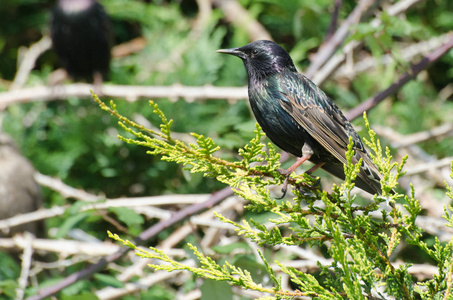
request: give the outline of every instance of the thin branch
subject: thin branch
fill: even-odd
[[[130,102],[134,102],[141,98],[153,99],[164,98],[168,98],[175,100],[182,98],[189,102],[195,100],[219,99],[238,100],[247,99],[247,87],[216,87],[209,85],[196,87],[190,86],[183,86],[179,84],[169,86],[136,86],[114,85],[102,85],[102,92],[103,96],[117,98],[123,98]],[[90,84],[78,83],[74,84],[62,85],[52,87],[42,86],[27,88],[0,93],[0,111],[9,105],[15,103],[25,103],[35,101],[64,100],[70,97],[91,98],[91,94],[90,90],[94,90],[94,86]]]
[[[247,32],[251,41],[259,40],[263,39],[268,40],[273,40],[271,36],[263,26],[249,14],[247,10],[242,7],[236,0],[211,0],[215,6],[218,6],[223,12],[227,21],[244,30],[244,28]]]
[[[363,59],[354,63],[353,66],[347,65],[343,65],[337,69],[333,75],[333,78],[337,79],[345,77],[352,79],[361,73],[374,69],[379,65],[387,65],[395,62],[394,56],[389,54],[385,54],[377,60],[376,58],[371,56]],[[427,40],[412,44],[404,48],[397,50],[401,59],[407,61],[411,61],[415,57],[424,54],[426,54],[436,49],[448,40],[449,34],[443,34],[443,35],[434,37],[428,40]]]
[[[142,276],[135,282],[126,283],[122,288],[107,287],[99,290],[95,292],[98,298],[103,300],[110,299],[117,299],[124,296],[146,289],[160,282],[173,278],[176,276],[182,276],[180,274],[188,271],[176,271],[172,272],[162,271],[157,271],[153,273],[146,276]],[[184,260],[184,264],[191,266],[195,266],[195,262],[193,259],[189,259],[185,261]]]
[[[439,92],[439,97],[444,100],[448,100],[453,94],[453,83],[449,83],[443,88]]]
[[[91,194],[79,189],[74,188],[64,183],[59,179],[56,179],[36,172],[35,179],[40,185],[45,186],[59,193],[66,198],[72,198],[89,202],[94,202],[104,200],[106,201],[102,203],[95,203],[88,205],[89,209],[104,209],[110,207],[123,207],[146,206],[150,205],[155,206],[161,205],[190,204],[199,203],[204,201],[211,196],[208,194],[186,194],[164,195],[154,196],[134,197],[107,198],[104,196]]]
[[[206,25],[210,18],[212,13],[212,6],[210,2],[210,0],[196,0],[198,8],[198,14],[192,27],[193,28],[191,33],[194,37],[198,39],[203,31],[204,28],[206,28]]]
[[[208,194],[187,194],[167,195],[144,197],[126,198],[106,199],[102,196],[98,196],[90,194],[82,190],[76,189],[66,185],[60,180],[56,179],[40,174],[36,174],[37,182],[42,185],[46,186],[58,192],[65,197],[69,197],[84,201],[91,202],[95,200],[105,200],[104,202],[88,204],[82,207],[79,211],[98,210],[104,210],[113,207],[127,207],[131,208],[142,207],[146,208],[146,214],[151,217],[163,219],[172,217],[169,212],[154,208],[156,211],[150,212],[153,208],[150,206],[191,204],[203,202],[211,196]],[[57,206],[47,209],[42,209],[29,213],[16,215],[6,219],[0,220],[0,230],[5,230],[25,224],[53,217],[59,216],[64,214],[69,205]]]
[[[69,206],[63,206],[61,207],[57,206],[47,209],[42,209],[29,213],[16,215],[10,218],[0,220],[0,230],[10,229],[11,228],[25,224],[38,221],[49,218],[57,216],[62,215]]]
[[[144,49],[146,45],[147,41],[144,37],[138,37],[131,40],[118,45],[114,46],[111,51],[111,54],[113,58],[118,58],[128,56],[132,54],[133,53],[137,53]]]
[[[334,9],[332,13],[331,20],[326,36],[326,40],[328,40],[332,37],[335,32],[337,28],[338,24],[339,11],[342,5],[343,0],[334,0]]]
[[[210,226],[208,230],[212,230],[211,225],[220,226],[223,228],[228,227],[231,231],[235,230],[233,226],[222,222],[213,220],[215,218],[212,209],[191,217],[189,222],[180,227],[158,245],[157,248],[164,250],[167,255],[173,256],[177,253],[169,254],[176,251],[172,247],[180,243],[188,234],[193,233],[193,224],[199,225],[207,221],[216,222],[208,225]],[[125,282],[130,281],[134,276],[143,277],[144,272],[143,270],[152,261],[149,259],[142,259],[134,262],[134,264],[128,267],[116,276],[118,280]],[[236,197],[230,197],[215,207],[216,212],[223,213],[231,211],[232,207],[237,205],[240,200]],[[108,290],[112,293],[122,293],[120,289],[109,288]],[[186,252],[181,249],[182,253],[178,257],[186,258]],[[98,294],[99,297],[105,299],[109,299],[108,297],[104,298]],[[131,294],[133,291],[128,289]],[[169,274],[166,271],[165,274]],[[106,292],[106,289],[102,289]]]
[[[397,148],[407,147],[411,145],[433,139],[438,139],[444,137],[451,136],[453,133],[453,123],[447,123],[440,126],[432,128],[428,130],[415,133],[404,136],[404,138],[396,142],[392,143],[392,147]]]
[[[356,41],[351,41],[343,47],[341,52],[334,55],[327,61],[322,64],[322,68],[313,71],[311,79],[317,84],[320,85],[327,79],[330,74],[332,74],[345,59],[346,58],[346,54],[351,52],[360,45],[363,43]],[[391,16],[395,16],[400,14],[404,12],[416,4],[425,0],[401,0],[386,9],[386,13]],[[378,16],[369,23],[374,27],[378,27],[382,22]]]
[[[78,241],[61,239],[57,240],[49,239],[36,239],[28,240],[26,236],[18,234],[12,238],[0,238],[0,248],[5,250],[20,249],[26,250],[29,246],[36,251],[43,251],[53,253],[57,253],[64,256],[75,255],[82,255],[97,256],[95,257],[110,255],[118,251],[120,247],[117,245],[110,242],[82,242]]]
[[[34,44],[26,51],[13,81],[10,88],[12,90],[20,88],[25,84],[30,73],[35,66],[36,61],[42,53],[46,51],[51,48],[52,44],[50,37],[46,35],[47,36],[43,36],[41,40]]]
[[[406,169],[408,169],[410,165],[414,165],[431,164],[437,161],[437,157],[430,155],[423,150],[418,145],[412,144],[404,148],[404,153],[401,153],[400,158],[407,154],[409,155],[408,165],[407,165]],[[374,131],[380,136],[384,137],[389,140],[391,145],[405,139],[405,136],[392,129],[388,127],[374,126]],[[449,175],[445,176],[437,169],[434,168],[426,171],[423,175],[428,176],[432,182],[439,186],[444,186],[445,181],[451,182]],[[408,182],[408,188],[407,192],[410,193],[410,187]],[[404,181],[405,176],[401,179]],[[398,152],[401,152],[401,148],[400,148]]]
[[[428,171],[433,171],[437,169],[445,168],[446,167],[450,167],[453,160],[453,156],[451,157],[447,157],[433,162],[423,163],[407,169],[406,174],[407,176],[422,173],[424,173]]]
[[[25,290],[27,283],[30,271],[32,261],[33,251],[32,243],[34,238],[32,234],[26,231],[22,237],[24,239],[23,248],[22,260],[21,267],[21,272],[20,276],[18,280],[18,286],[16,290],[16,295],[15,300],[21,300],[24,298]]]
[[[333,54],[336,50],[346,38],[349,34],[352,27],[360,22],[361,16],[374,4],[380,0],[360,0],[360,1],[349,15],[348,17],[341,25],[333,35],[326,43],[321,46],[319,50],[316,54],[314,59],[311,63],[309,67],[305,72],[305,74],[308,78],[312,78],[317,71]]]
[[[198,203],[185,208],[175,213],[172,218],[166,220],[162,220],[145,231],[140,234],[138,238],[134,240],[134,244],[139,244],[151,238],[162,231],[166,228],[192,215],[199,213],[199,212],[217,205],[217,204],[233,194],[233,192],[230,187],[227,187],[215,193],[207,200],[201,203]],[[98,263],[89,266],[80,271],[73,273],[64,279],[54,285],[43,288],[38,291],[36,295],[26,298],[29,300],[37,300],[46,298],[71,285],[82,278],[91,277],[93,273],[94,273],[105,268],[107,264],[118,259],[131,250],[131,248],[122,247],[116,252],[104,258],[100,259]]]
[[[437,60],[450,50],[453,46],[453,33],[449,33],[449,40],[437,49],[432,52],[424,57],[420,62],[416,64],[411,66],[409,71],[403,74],[398,80],[383,91],[380,92],[354,108],[347,113],[346,116],[350,121],[360,116],[365,112],[373,108],[386,98],[400,90],[406,83],[415,78],[417,74],[426,69],[434,62]]]
[[[401,157],[407,154],[412,158],[426,162],[435,161],[437,158],[429,154],[422,149],[417,145],[409,145],[404,149],[406,153],[402,154]],[[395,130],[389,127],[385,127],[376,125],[372,128],[378,135],[384,137],[390,141],[392,148],[394,144],[406,137]]]
[[[65,198],[72,198],[89,202],[95,202],[100,200],[105,199],[105,196],[98,196],[88,193],[81,189],[77,189],[70,186],[64,183],[61,179],[51,177],[37,172],[34,174],[34,178],[37,183],[42,186],[47,187],[57,192]]]

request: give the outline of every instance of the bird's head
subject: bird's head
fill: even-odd
[[[246,68],[250,80],[259,82],[260,81],[275,73],[281,72],[285,69],[291,71],[296,72],[296,69],[292,60],[288,53],[280,46],[276,43],[268,40],[259,40],[238,48],[224,49],[217,50],[218,53],[228,54],[236,56],[242,59]]]

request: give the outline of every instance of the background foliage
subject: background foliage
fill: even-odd
[[[59,178],[67,185],[110,198],[181,194],[203,194],[217,191],[225,186],[211,178],[189,172],[180,165],[163,161],[157,156],[149,156],[142,147],[121,142],[117,137],[120,130],[115,119],[103,112],[92,100],[73,98],[49,102],[34,102],[8,105],[0,114],[2,121],[1,129],[14,137],[23,153],[40,173]],[[112,60],[109,84],[134,85],[242,86],[246,84],[246,74],[240,59],[216,54],[217,49],[244,45],[253,39],[246,26],[232,22],[217,1],[101,0],[112,20],[117,46],[140,36],[147,42],[141,50]],[[448,0],[432,0],[418,1],[396,17],[386,13],[388,8],[401,1],[376,1],[345,42],[356,40],[364,43],[321,85],[343,111],[347,111],[388,86],[427,52],[418,43],[432,41],[453,29],[453,2]],[[393,146],[405,135],[428,130],[434,127],[451,123],[453,112],[453,52],[451,51],[368,114],[371,125],[382,138],[383,143]],[[274,40],[287,48],[300,71],[307,69],[328,34],[334,9],[334,1],[276,0],[242,0],[238,2],[251,17],[259,22]],[[219,156],[225,159],[237,158],[239,149],[255,137],[255,123],[246,101],[171,99],[153,99],[174,123],[171,130],[190,140],[188,133],[193,132],[211,137],[221,148]],[[48,24],[52,2],[41,0],[3,0],[0,10],[0,91],[8,91],[16,73],[24,47],[29,47],[49,31]],[[72,239],[69,234],[73,229],[79,229],[101,241],[108,239],[107,229],[118,233],[118,223],[125,227],[130,239],[159,220],[125,209],[113,209],[80,213],[81,202],[44,187],[45,208],[72,204],[63,215],[46,219],[44,237]],[[436,171],[412,172],[401,180],[401,192],[410,192],[409,182],[413,183],[425,215],[436,220],[443,214],[442,205],[449,203],[443,181],[448,180],[449,164]],[[453,141],[448,134],[412,145],[418,149],[390,148],[397,159],[411,151],[407,165],[409,171],[452,155]],[[36,260],[44,262],[70,261],[68,268],[42,270],[35,275],[26,291],[27,295],[34,295],[37,289],[63,278],[85,266],[87,261],[47,253]],[[231,240],[212,247],[216,253],[225,253],[240,266],[246,266],[260,276],[263,267],[245,240]],[[117,270],[111,269],[95,275],[92,281],[82,280],[61,292],[61,297],[68,299],[81,293],[92,293],[108,286],[123,287],[125,283],[116,279]],[[201,284],[194,277],[184,282],[163,282],[136,294],[153,299],[173,299],[176,294],[196,290]],[[52,72],[60,66],[53,52],[48,51],[40,56],[26,83],[26,87],[50,85]],[[145,101],[130,102],[119,99],[115,102],[123,114],[135,120],[147,119],[153,124],[159,124],[159,119]],[[18,279],[21,269],[20,264],[10,254],[0,253],[7,263],[0,265],[0,287],[5,299],[12,293],[7,287]],[[416,251],[408,245],[402,245],[396,258],[422,264],[430,261],[425,254]],[[343,0],[338,19],[340,26],[356,6],[357,1]],[[206,233],[206,228],[200,227],[178,245],[184,249],[186,242],[195,242]],[[176,230],[178,225],[163,231],[146,245],[158,245]],[[239,209],[237,219],[253,217],[265,221],[269,216]],[[334,180],[327,174],[319,172],[324,187],[329,188]],[[218,287],[205,282],[201,288],[206,296]],[[199,8],[203,2],[214,3],[211,10],[202,15]],[[353,123],[362,137],[365,133],[363,121],[359,119]],[[426,234],[428,245],[434,245],[434,235]],[[246,248],[241,256],[234,255],[234,248]],[[362,71],[356,67],[371,61],[370,67]],[[168,205],[163,208],[173,211],[180,209],[178,205]],[[376,27],[370,21],[376,17],[382,23]],[[418,52],[408,58],[413,45]],[[236,247],[228,248],[231,241],[237,242]],[[322,256],[326,252],[321,248],[316,250]]]

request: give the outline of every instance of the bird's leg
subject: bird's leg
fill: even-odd
[[[325,164],[325,162],[321,162],[316,164],[311,168],[305,172],[307,174],[311,176],[313,172],[320,168],[321,167]],[[319,178],[314,186],[319,186],[320,184],[320,180]],[[313,176],[312,177],[313,179]]]
[[[307,160],[309,160],[313,154],[314,153],[311,147],[310,147],[306,142],[302,148],[302,157],[298,158],[296,162],[291,166],[287,169],[279,169],[278,172],[282,175],[286,177],[290,177],[288,176],[293,172],[303,163]],[[313,171],[316,170],[315,168]]]
[[[101,94],[102,96],[102,91],[103,79],[102,75],[99,71],[95,71],[93,74],[93,78],[94,92],[100,96]]]
[[[315,165],[311,168],[304,173],[311,175],[314,171],[315,171],[321,167],[326,163],[324,162],[320,162],[322,163],[319,163]]]
[[[291,166],[287,169],[279,169],[278,172],[282,175],[286,177],[286,178],[283,184],[282,190],[283,194],[281,198],[277,199],[281,199],[285,197],[287,191],[288,179],[291,173],[295,171],[299,166],[307,160],[310,159],[314,152],[313,151],[311,147],[310,147],[306,142],[302,148],[302,157],[298,158],[296,162]],[[309,171],[314,168],[314,167],[309,170]],[[315,168],[312,172],[316,170]]]

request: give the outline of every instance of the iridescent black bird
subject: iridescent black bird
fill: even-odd
[[[111,42],[112,37],[110,20],[102,5],[93,0],[59,0],[55,6],[52,13],[51,30],[51,35],[53,47],[63,66],[71,77],[76,80],[82,79],[98,83],[102,83],[102,79],[105,79],[109,71]]]
[[[286,170],[280,172],[287,177],[299,166],[308,159],[316,165],[306,172],[310,174],[317,169],[322,168],[335,176],[344,180],[344,166],[347,162],[345,156],[350,136],[354,144],[355,154],[353,158],[353,163],[357,163],[362,158],[362,165],[355,182],[356,186],[372,194],[381,194],[380,175],[378,170],[371,160],[358,134],[339,109],[328,96],[311,81],[303,75],[298,73],[290,56],[282,47],[272,41],[260,40],[239,48],[217,50],[217,52],[234,55],[243,60],[248,76],[248,91],[251,107],[258,122],[272,142],[284,150],[300,158],[295,164]]]

